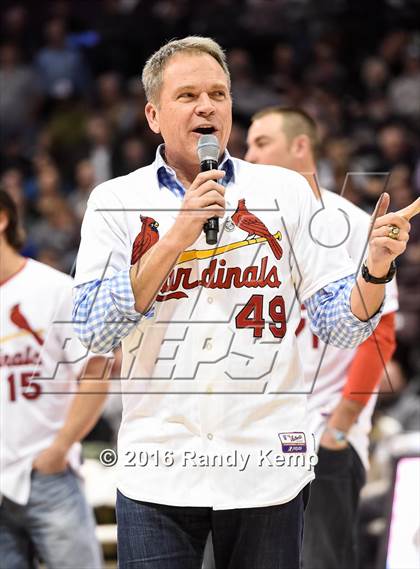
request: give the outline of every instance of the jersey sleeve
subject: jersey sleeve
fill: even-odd
[[[117,182],[113,180],[95,188],[89,199],[81,230],[81,241],[77,259],[75,286],[94,280],[102,280],[114,276],[117,272],[130,267],[130,246],[126,220],[126,213],[122,204],[115,192],[111,190],[109,184]]]
[[[88,360],[96,355],[89,351],[79,340],[73,328],[72,313],[73,298],[72,297],[73,279],[67,277],[60,282],[59,290],[56,295],[56,306],[52,320],[45,338],[43,350],[48,351],[49,357],[48,359],[51,363],[44,379],[54,381],[54,389],[57,389],[59,384],[67,385],[72,382],[78,379],[82,371]],[[112,357],[112,354],[105,355]]]
[[[299,221],[291,241],[292,248],[291,261],[292,276],[300,299],[302,303],[325,286],[331,283],[356,272],[356,267],[346,249],[343,237],[343,227],[347,220],[343,213],[334,208],[323,207],[323,201],[315,199],[311,189],[306,181],[301,175],[295,181],[297,201],[296,206],[299,212]]]
[[[76,287],[74,292],[73,323],[74,329],[84,346],[89,347],[94,353],[104,353],[116,347],[122,339],[130,333],[143,316],[134,309],[135,301],[128,270],[123,270],[108,279],[92,281]]]

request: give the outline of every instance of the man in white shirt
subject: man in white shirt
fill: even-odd
[[[191,37],[167,43],[148,60],[142,73],[147,99],[145,111],[150,128],[163,136],[165,144],[159,147],[153,164],[98,186],[91,194],[83,224],[75,281],[74,326],[81,340],[95,351],[106,351],[122,341],[123,417],[118,439],[119,471],[117,505],[119,566],[182,569],[200,567],[208,532],[212,530],[217,568],[299,567],[306,487],[312,478],[313,441],[306,424],[306,398],[295,333],[300,320],[300,303],[296,303],[296,288],[317,333],[349,348],[365,340],[379,319],[384,296],[384,284],[373,284],[359,276],[354,287],[354,267],[345,250],[325,248],[333,239],[327,218],[317,228],[314,240],[312,222],[318,206],[302,176],[288,170],[250,164],[230,157],[226,149],[233,119],[229,72],[222,49],[209,38]],[[378,207],[365,274],[392,279],[392,260],[405,249],[410,225],[401,215],[385,214],[389,198],[386,194]],[[220,146],[219,169],[201,173],[196,144],[204,133],[216,136]],[[203,234],[203,224],[212,216],[221,218],[218,246],[209,247]]]
[[[92,512],[86,501],[79,475],[81,440],[96,423],[107,394],[107,358],[95,356],[87,360],[87,351],[74,336],[71,323],[72,291],[73,280],[67,275],[19,254],[21,244],[16,205],[7,193],[0,189],[0,292],[1,296],[0,381],[1,448],[0,511],[0,565],[9,569],[30,569],[41,559],[48,569],[80,568],[101,569],[102,557],[95,535],[95,523]]]
[[[356,523],[359,494],[365,480],[365,471],[368,467],[368,450],[371,419],[377,396],[375,391],[386,364],[390,359],[395,347],[394,316],[398,306],[395,278],[387,285],[387,292],[382,318],[374,334],[353,350],[343,350],[326,344],[311,332],[304,312],[297,334],[309,399],[309,407],[312,429],[315,434],[318,447],[318,463],[315,469],[316,478],[311,487],[311,499],[305,513],[304,552],[304,567],[310,569],[329,569],[333,567],[357,567]],[[357,265],[363,259],[369,232],[370,218],[365,212],[339,195],[318,187],[316,177],[316,151],[319,145],[316,123],[304,110],[269,106],[255,114],[248,132],[248,148],[246,159],[254,163],[275,165],[289,168],[305,175],[315,196],[321,199],[324,207],[335,210],[339,224],[344,231],[345,247]],[[342,231],[337,226],[337,235]]]

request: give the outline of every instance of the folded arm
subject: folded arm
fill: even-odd
[[[340,348],[355,348],[370,336],[380,320],[382,307],[368,320],[361,320],[354,315],[351,309],[351,297],[355,281],[355,275],[351,275],[334,282],[324,287],[309,298],[305,302],[312,330],[322,341]]]
[[[93,352],[98,353],[106,353],[118,345],[122,339],[130,333],[143,316],[134,309],[135,302],[130,279],[130,270],[126,269],[119,272],[111,278],[102,280],[94,280],[83,284],[76,287],[74,292],[73,319],[73,324],[75,331],[81,342]]]

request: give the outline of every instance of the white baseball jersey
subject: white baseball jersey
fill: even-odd
[[[1,308],[0,373],[1,445],[0,462],[1,469],[0,490],[0,501],[2,494],[21,505],[27,503],[30,490],[30,477],[33,461],[38,454],[49,446],[64,423],[73,395],[77,390],[77,378],[86,360],[86,350],[74,335],[71,320],[73,279],[68,276],[29,258],[22,269],[0,286]],[[80,459],[80,443],[72,445],[68,458],[71,466],[77,470]]]
[[[254,165],[233,158],[235,173],[226,190],[227,212],[221,223],[220,240],[214,249],[207,246],[204,234],[181,256],[156,297],[153,317],[143,319],[122,342],[123,356],[122,372],[123,414],[118,443],[119,490],[132,499],[181,506],[205,506],[220,509],[266,506],[290,501],[313,477],[313,438],[308,430],[305,388],[295,333],[301,317],[300,304],[324,286],[354,272],[355,268],[343,247],[329,249],[320,244],[333,239],[327,222],[317,229],[316,240],[310,231],[311,218],[319,206],[304,178],[294,172],[276,167]],[[125,176],[104,183],[92,192],[83,224],[75,284],[110,277],[129,267],[133,250],[142,253],[170,229],[179,211],[181,202],[169,189],[159,187],[155,163]],[[299,289],[300,302],[296,297],[295,286]]]
[[[357,349],[340,349],[324,343],[311,332],[303,306],[303,316],[298,334],[298,343],[302,359],[307,390],[310,395],[308,403],[311,417],[312,430],[316,435],[317,445],[325,427],[329,416],[341,398],[351,364]],[[340,239],[345,239],[345,247],[357,266],[365,256],[371,216],[338,194],[322,189],[322,199],[326,208],[336,211],[336,217]],[[365,467],[368,468],[368,456],[369,434],[371,427],[371,418],[378,395],[373,393],[356,422],[349,431],[348,436],[350,442],[358,453]],[[398,310],[398,302],[396,282],[394,278],[386,287],[386,295],[383,312],[384,315]]]

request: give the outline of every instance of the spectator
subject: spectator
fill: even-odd
[[[123,97],[121,78],[117,73],[109,72],[98,77],[97,82],[97,92],[99,109],[114,131],[119,132],[127,132],[133,125],[135,117],[132,107],[127,98]]]
[[[84,159],[77,163],[75,171],[75,178],[76,184],[74,189],[69,197],[69,203],[78,222],[80,224],[83,218],[89,196],[95,184],[95,172],[92,163],[88,160]]]
[[[1,136],[2,140],[7,140],[14,136],[21,136],[27,133],[34,121],[39,103],[39,91],[35,74],[30,67],[21,63],[20,58],[20,54],[18,48],[12,44],[3,44],[0,49],[0,83],[1,87],[0,108]]]
[[[293,47],[287,43],[278,43],[273,50],[273,57],[272,72],[268,80],[269,84],[277,91],[282,93],[287,91],[293,79],[295,71],[295,53]]]
[[[29,20],[28,15],[28,9],[24,6],[23,3],[15,3],[3,10],[1,21],[1,36],[5,42],[18,46],[22,51],[25,58],[32,54],[38,39],[36,31],[36,25],[32,19],[32,24]]]
[[[389,95],[391,105],[396,114],[409,118],[420,119],[420,40],[408,46],[405,53],[404,62],[404,70],[402,74],[391,82]]]
[[[109,179],[112,175],[111,166],[112,155],[111,138],[111,129],[109,124],[105,118],[101,115],[93,115],[89,118],[86,129],[88,152],[88,156],[93,166],[95,174],[95,184],[99,184]]]
[[[263,85],[257,83],[255,79],[254,70],[249,52],[243,49],[236,48],[230,51],[228,55],[228,62],[231,70],[232,82],[232,94],[236,104],[235,111],[239,115],[247,117],[254,113],[258,108],[275,104],[279,101],[275,93]]]
[[[322,87],[330,92],[338,94],[342,92],[346,76],[344,68],[340,65],[337,59],[336,51],[332,45],[326,41],[318,40],[313,47],[313,60],[306,73],[305,78],[308,85],[324,86]]]
[[[43,252],[47,249],[48,255],[52,255],[51,251],[55,253],[59,260],[59,269],[65,272],[70,272],[76,256],[79,239],[77,223],[73,213],[64,198],[57,195],[41,195],[37,202],[37,208],[40,215],[40,220],[33,225],[30,235],[42,259]]]
[[[67,47],[66,42],[66,26],[64,21],[58,18],[54,18],[47,22],[45,28],[46,44],[38,53],[35,60],[42,88],[45,94],[53,99],[63,99],[75,94],[86,94],[89,87],[89,83],[88,72],[80,53]]]
[[[140,138],[134,135],[130,135],[122,142],[120,151],[116,157],[113,170],[116,176],[127,174],[147,164],[148,156],[147,148]]]
[[[362,65],[361,76],[365,99],[377,95],[382,95],[386,89],[387,82],[389,78],[388,70],[385,61],[378,57],[368,57]]]
[[[385,168],[389,168],[400,163],[404,163],[413,168],[414,164],[413,148],[410,142],[410,134],[404,126],[397,124],[391,124],[383,127],[378,134],[378,144],[382,159],[383,159]]]

